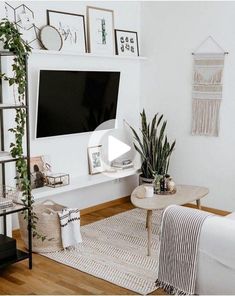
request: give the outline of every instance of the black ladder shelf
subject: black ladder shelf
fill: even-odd
[[[28,211],[28,252],[17,249],[17,253],[15,257],[5,259],[0,261],[0,268],[2,268],[22,260],[28,259],[28,263],[29,269],[32,269],[32,239],[31,216],[31,210],[30,212],[31,204],[31,192],[29,192],[28,201],[28,206],[18,204],[14,204],[12,208],[0,209],[0,218],[3,219],[3,234],[7,236],[7,215],[15,213],[24,211]],[[25,105],[21,105],[7,104],[4,103],[2,87],[2,81],[0,78],[0,127],[1,137],[0,135],[1,143],[1,151],[5,151],[4,128],[4,114],[5,110],[15,110],[21,108],[25,108],[26,112],[26,124],[25,128],[26,142],[26,151],[25,158],[27,162],[27,171],[29,181],[30,179],[30,140],[29,125],[28,102],[28,79],[27,77],[28,73],[28,69],[27,58],[25,55],[26,80],[25,101]],[[17,161],[17,159],[10,156],[5,157],[1,157],[0,160],[1,169],[2,185],[5,186],[6,184],[5,164],[11,162]],[[2,58],[7,57],[14,56],[14,53],[7,51],[0,51],[0,74],[2,69]]]

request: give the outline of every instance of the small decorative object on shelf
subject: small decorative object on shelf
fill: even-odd
[[[175,182],[174,182],[172,177],[169,177],[168,181],[167,186],[169,192],[173,192],[175,190],[175,186],[176,186]]]
[[[128,159],[126,160],[118,161],[114,161],[111,163],[111,167],[122,170],[122,169],[126,169],[133,168],[134,166],[132,161]]]
[[[59,32],[56,28],[52,26],[47,25],[40,29],[40,42],[41,42],[43,47],[48,50],[53,50],[60,51],[63,45],[63,41],[61,36]]]
[[[69,174],[57,173],[53,173],[51,174],[46,176],[46,186],[55,188],[57,187],[66,186],[64,185],[69,185],[70,181],[70,179]]]
[[[142,185],[139,187],[138,194],[136,194],[136,197],[140,199],[148,198],[152,198],[154,194],[154,186],[149,184],[147,185]]]
[[[24,4],[22,4],[14,8],[14,7],[9,4],[9,3],[5,2],[5,15],[7,19],[11,22],[15,23],[15,25],[17,29],[22,35],[22,39],[28,43],[32,48],[39,49],[41,48],[38,37],[39,32],[39,28],[35,25],[34,17],[34,13],[29,7]]]
[[[160,192],[161,192],[161,180],[163,176],[158,174],[156,174],[154,178],[153,185],[154,183],[154,193],[156,194]]]
[[[13,207],[13,201],[17,200],[19,195],[19,191],[16,189],[12,187],[8,186],[0,186],[0,209],[4,209],[6,208]]]
[[[164,195],[175,194],[176,192],[176,188],[175,183],[172,178],[168,174],[166,175],[156,175],[154,179],[154,192],[155,194]]]

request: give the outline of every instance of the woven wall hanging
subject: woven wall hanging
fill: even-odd
[[[193,53],[194,59],[193,82],[192,101],[192,135],[219,136],[219,118],[220,108],[222,97],[223,84],[222,82],[223,78],[224,60],[225,54],[227,54],[210,35],[206,40],[201,43],[197,50]],[[198,52],[198,49],[208,41],[212,41],[220,51],[211,53]]]

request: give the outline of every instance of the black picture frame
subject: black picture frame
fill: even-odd
[[[62,32],[62,34],[61,34],[61,30],[54,24],[51,23],[50,18],[50,13],[58,14],[62,14],[67,16],[69,15],[74,17],[74,16],[82,18],[83,27],[84,37],[84,53],[86,53],[88,52],[87,43],[86,33],[85,20],[85,16],[83,15],[72,13],[60,11],[52,10],[47,10],[47,24],[50,25],[54,26],[60,33],[62,36],[63,42],[64,45],[65,43],[65,37]]]
[[[131,56],[139,56],[139,48],[138,37],[138,33],[135,31],[123,30],[119,29],[115,29],[115,45],[116,55]],[[130,36],[132,33],[134,37],[135,36],[136,43],[135,46],[136,51],[134,51],[131,55],[129,49],[126,48],[127,44],[127,42],[125,40],[128,37],[124,35],[126,35]],[[119,39],[118,33],[119,33],[122,32],[124,37],[124,43],[126,42],[126,46],[125,47],[124,45],[124,49],[123,53],[120,52]],[[125,54],[125,50],[126,52],[128,51],[128,54]],[[135,53],[136,52],[136,55]]]

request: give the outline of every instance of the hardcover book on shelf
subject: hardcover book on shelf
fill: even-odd
[[[113,167],[117,169],[126,169],[133,168],[134,166],[132,161],[130,160],[125,160],[121,161],[113,161],[111,165]]]

